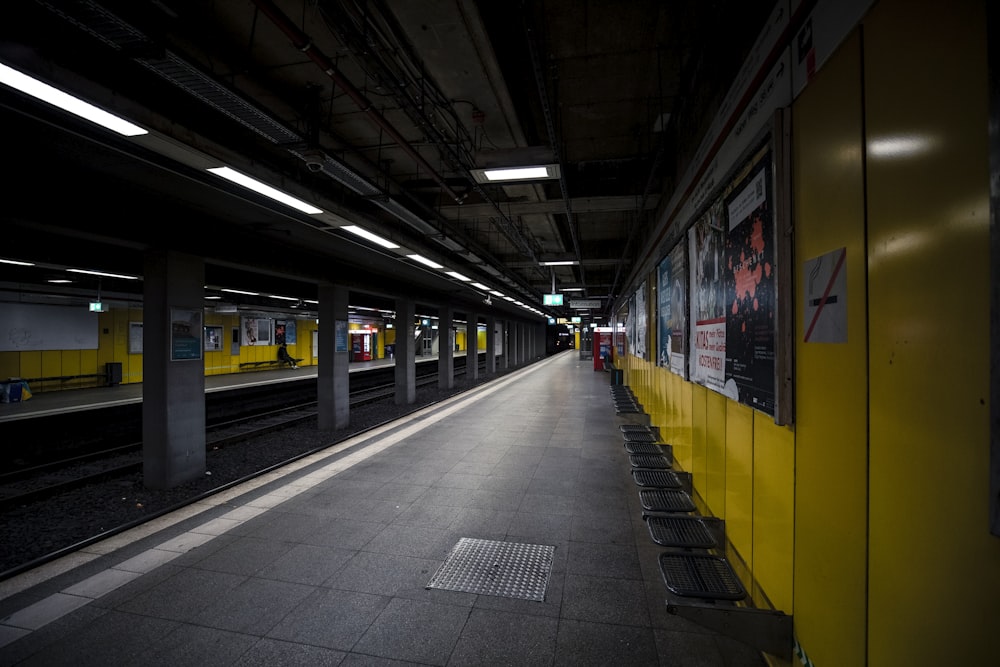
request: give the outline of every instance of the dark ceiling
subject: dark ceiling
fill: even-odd
[[[0,107],[7,172],[3,205],[4,243],[0,256],[35,261],[35,269],[0,265],[0,282],[8,289],[33,290],[56,266],[85,266],[141,275],[143,249],[166,248],[205,256],[208,285],[262,281],[307,295],[320,280],[347,284],[359,294],[417,296],[426,303],[451,302],[525,315],[529,313],[496,296],[487,308],[482,291],[338,230],[344,224],[354,223],[548,314],[573,315],[569,308],[541,308],[541,295],[555,290],[602,303],[590,316],[606,315],[614,299],[628,287],[629,271],[663,199],[669,197],[773,3],[678,0],[170,0],[22,1],[7,7],[0,28],[0,60],[149,128],[147,139],[122,139],[0,86]],[[470,170],[530,154],[561,166],[561,179],[504,186],[477,184]],[[326,210],[319,219],[270,203],[204,172],[209,163],[230,165]],[[540,266],[551,260],[576,262],[565,266]]]

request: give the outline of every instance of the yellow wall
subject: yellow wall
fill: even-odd
[[[882,0],[864,23],[864,86],[867,137],[870,423],[868,657],[870,665],[997,664],[997,633],[1000,628],[1000,539],[989,534],[989,321],[990,309],[988,101],[985,3]],[[888,140],[910,151],[876,152]]]
[[[142,308],[113,308],[99,315],[98,348],[94,350],[57,350],[10,352],[0,352],[0,377],[38,378],[83,375],[97,375],[101,377],[59,381],[33,382],[30,386],[33,393],[102,385],[107,362],[118,362],[122,364],[122,384],[142,382],[142,354],[130,354],[128,345],[130,322],[142,322]],[[277,359],[277,345],[241,346],[239,355],[231,355],[232,328],[240,330],[240,318],[238,314],[205,313],[205,326],[222,326],[222,351],[204,351],[205,375],[211,375],[241,372],[240,363]],[[287,345],[290,355],[303,360],[298,365],[313,365],[316,361],[312,355],[312,332],[318,328],[315,319],[296,320],[296,343]]]
[[[805,295],[805,261],[846,247],[847,311],[847,343],[803,343],[806,326],[798,298],[795,335],[796,454],[794,599],[796,636],[816,665],[863,665],[866,627],[868,462],[867,423],[867,320],[861,56],[861,32],[853,33],[794,104],[792,126],[795,244],[795,294]]]
[[[1000,626],[1000,540],[989,533],[989,328],[990,300],[988,126],[985,14],[983,3],[881,0],[841,45],[793,105],[794,260],[795,426],[777,427],[770,418],[626,354],[626,380],[638,397],[656,402],[645,409],[675,450],[677,468],[692,472],[700,509],[725,519],[733,563],[757,604],[770,604],[794,615],[795,637],[814,665],[992,665],[997,657],[994,635]],[[846,248],[847,342],[804,343],[805,261]]]

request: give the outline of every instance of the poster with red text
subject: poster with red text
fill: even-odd
[[[691,345],[689,375],[691,380],[721,393],[724,389],[726,363],[726,318],[723,276],[723,262],[725,247],[725,232],[722,203],[719,199],[692,226],[688,233],[690,264],[691,330],[690,337]]]

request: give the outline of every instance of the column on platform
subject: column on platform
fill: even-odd
[[[318,332],[318,360],[317,393],[318,428],[325,430],[334,430],[347,427],[349,423],[349,357],[348,290],[345,286],[322,283],[318,289],[320,321]]]
[[[467,350],[466,363],[466,382],[473,382],[477,380],[479,376],[478,361],[478,313],[471,312],[467,312],[466,339]]]
[[[201,477],[205,473],[206,457],[205,412],[205,377],[202,339],[204,322],[204,260],[199,257],[168,251],[150,251],[144,256],[142,433],[143,441],[143,478],[146,488],[167,489]]]
[[[449,305],[439,307],[438,330],[438,388],[443,389],[452,389],[454,385],[454,308]]]
[[[496,348],[497,339],[496,330],[496,319],[495,315],[487,315],[486,320],[486,371],[487,375],[495,375],[497,371]]]
[[[415,303],[412,299],[404,298],[397,298],[396,304],[395,381],[395,404],[400,405],[408,405],[414,403],[416,399],[415,366],[415,349],[416,345],[414,329],[415,315]]]

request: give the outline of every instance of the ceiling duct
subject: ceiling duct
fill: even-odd
[[[453,252],[473,257],[474,264],[483,265],[482,250],[475,254],[444,233],[442,229],[423,219],[343,162],[319,149],[306,149],[306,139],[245,99],[238,94],[168,49],[150,50],[152,40],[137,28],[92,0],[81,0],[73,4],[73,14],[44,0],[37,0],[39,4],[120,53],[133,55],[132,60],[275,145],[285,147],[288,153],[305,162],[310,171],[322,173],[384,210],[392,216]],[[338,84],[352,85],[340,76]],[[476,246],[469,240],[466,246]]]

